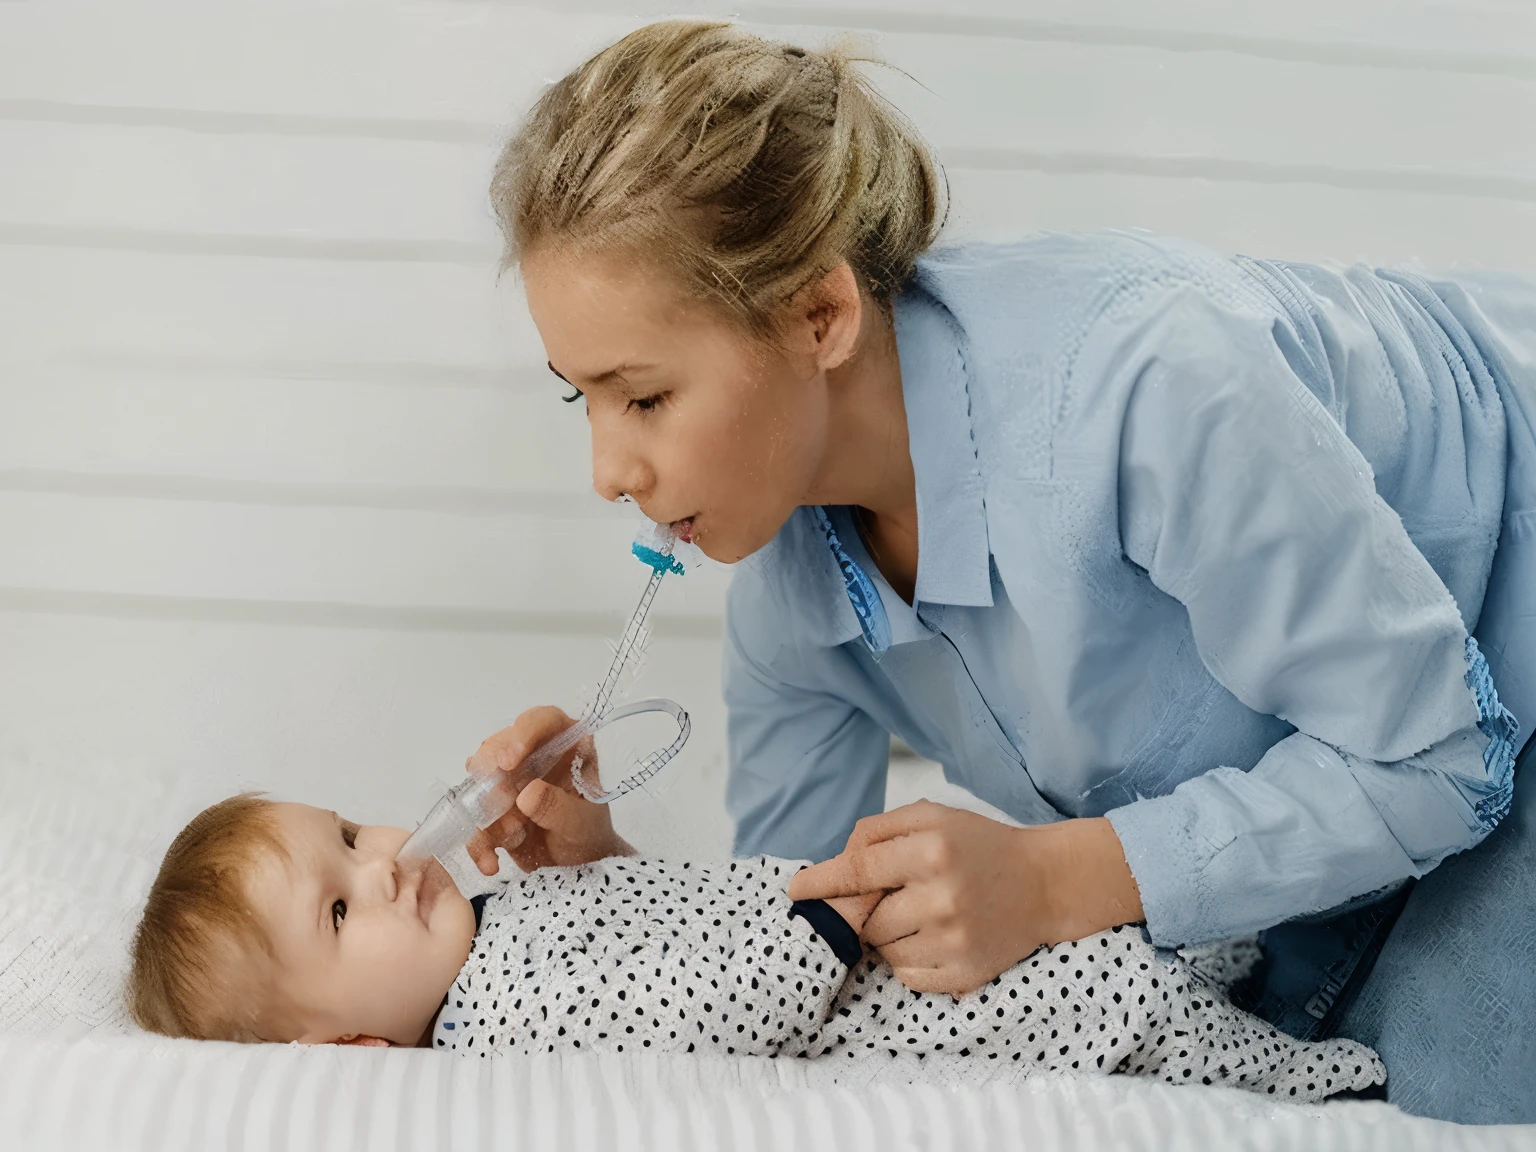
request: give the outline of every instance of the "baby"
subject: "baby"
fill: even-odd
[[[218,1039],[416,1045],[477,1057],[508,1051],[635,1050],[853,1059],[903,1053],[1013,1062],[1031,1070],[1152,1074],[1172,1083],[1224,1083],[1306,1102],[1381,1082],[1386,1074],[1374,1052],[1348,1040],[1303,1043],[1232,1007],[1182,960],[1161,958],[1134,927],[1118,928],[1078,942],[1043,948],[965,998],[914,993],[858,941],[858,933],[878,896],[793,903],[785,891],[799,864],[763,857],[705,865],[615,857],[575,867],[541,867],[492,897],[470,902],[436,873],[402,869],[394,860],[407,831],[352,823],[321,809],[244,795],[200,813],[172,844],[152,889],[135,942],[129,1002],[140,1025],[165,1034]]]

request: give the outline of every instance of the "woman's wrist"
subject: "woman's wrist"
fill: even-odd
[[[1026,866],[1033,876],[1043,876],[1043,926],[1049,929],[1048,942],[1077,940],[1112,927],[1145,919],[1139,891],[1114,827],[1103,817],[1074,819],[1019,830],[1026,835],[1020,848],[1032,858]]]

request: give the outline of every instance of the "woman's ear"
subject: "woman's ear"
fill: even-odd
[[[386,1039],[378,1037],[365,1035],[352,1035],[339,1038],[333,1043],[346,1046],[391,1047],[392,1043]]]
[[[857,347],[862,324],[864,301],[856,276],[847,261],[843,261],[818,280],[801,289],[792,302],[796,325],[801,331],[818,370],[823,372],[838,368],[852,356]]]

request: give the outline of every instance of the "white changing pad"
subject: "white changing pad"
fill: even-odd
[[[105,1036],[64,1042],[0,1038],[0,1113],[8,1147],[204,1152],[209,1149],[556,1149],[651,1150],[786,1149],[849,1152],[963,1148],[1092,1149],[1248,1148],[1324,1150],[1378,1148],[1401,1152],[1531,1148],[1536,1138],[1529,1129],[1475,1129],[1411,1119],[1383,1104],[1345,1103],[1312,1110],[1274,1104],[1234,1090],[1173,1088],[1131,1078],[1037,1078],[1018,1084],[904,1084],[907,1068],[887,1067],[869,1083],[833,1084],[832,1069],[811,1061],[637,1056],[514,1056],[488,1061],[444,1057],[429,1051],[245,1046]]]
[[[873,1150],[973,1148],[1108,1149],[1243,1147],[1274,1149],[1488,1150],[1536,1147],[1536,1129],[1470,1129],[1410,1118],[1382,1103],[1341,1102],[1314,1109],[1279,1104],[1229,1088],[1175,1088],[1129,1077],[1002,1079],[1013,1072],[959,1059],[925,1064],[640,1056],[512,1056],[492,1061],[449,1058],[429,1051],[249,1046],[164,1040],[134,1031],[118,1000],[128,934],[163,847],[185,820],[222,788],[103,768],[78,772],[66,797],[48,792],[29,771],[0,775],[0,1128],[0,1144],[7,1148],[136,1150],[497,1148],[710,1150],[725,1148]]]

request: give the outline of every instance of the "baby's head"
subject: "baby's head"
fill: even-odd
[[[326,810],[243,794],[215,805],[198,815],[175,839],[153,884],[135,940],[128,995],[131,1012],[143,1028],[168,1035],[224,1040],[326,1043],[373,1037],[404,1045],[414,1045],[428,1030],[443,997],[468,956],[476,927],[474,911],[434,861],[429,872],[399,867],[394,857],[409,835],[399,828],[355,825]]]

